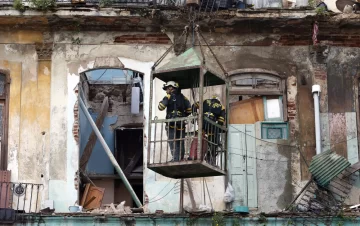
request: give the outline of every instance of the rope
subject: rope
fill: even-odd
[[[199,25],[196,25],[195,30],[196,33],[198,38],[200,48],[203,59],[203,64],[205,64],[205,57],[202,47],[200,39],[199,30]]]
[[[200,31],[200,29],[198,29],[199,34],[202,38],[204,41],[206,45],[209,49],[211,53],[215,59],[217,63],[223,72],[226,78],[228,75],[228,74],[224,68],[223,66],[218,59],[209,45],[204,37]]]
[[[172,49],[177,41],[179,41],[184,35],[188,33],[188,26],[185,26],[184,30],[180,37],[175,41],[173,43],[160,58],[156,61],[152,67],[153,71],[155,68],[156,67],[157,67],[168,54]]]

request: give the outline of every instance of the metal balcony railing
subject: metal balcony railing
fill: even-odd
[[[199,116],[191,116],[187,117],[172,119],[155,119],[151,121],[153,130],[153,135],[150,141],[151,154],[148,156],[149,164],[161,164],[175,162],[186,162],[190,164],[194,160],[203,160],[215,167],[221,170],[225,170],[225,158],[226,146],[225,139],[227,131],[225,127],[219,125],[211,121],[204,117],[204,123],[205,125],[203,130],[202,151],[197,150],[198,142],[198,124]],[[169,126],[178,128],[177,129],[176,133],[170,130]]]
[[[23,213],[36,213],[40,211],[40,204],[41,202],[39,193],[43,186],[40,184],[22,183],[4,182],[0,182],[0,208],[13,209],[18,212]]]

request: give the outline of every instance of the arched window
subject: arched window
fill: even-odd
[[[279,75],[274,72],[262,71],[254,71],[250,72],[239,72],[235,74],[231,75],[231,87],[230,94],[233,95],[283,95],[285,90],[285,80],[280,77]]]
[[[230,124],[252,124],[260,121],[262,125],[262,138],[271,139],[287,139],[287,111],[286,82],[285,78],[275,72],[258,69],[245,69],[234,71],[230,74],[231,87],[230,88]]]

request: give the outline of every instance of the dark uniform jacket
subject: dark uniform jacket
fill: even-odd
[[[192,111],[190,101],[181,93],[174,93],[172,94],[168,94],[164,97],[162,101],[159,102],[158,108],[160,111],[167,110],[166,117],[166,119],[171,119],[181,117],[186,117],[190,115]],[[180,129],[184,129],[184,125],[181,126],[181,124],[177,122],[176,126],[178,130]],[[175,127],[174,123],[169,123],[169,128],[173,128]]]
[[[216,122],[220,125],[224,125],[225,121],[225,110],[224,106],[220,103],[220,101],[214,98],[215,99],[208,99],[204,100],[203,105],[203,115],[212,121]],[[209,130],[211,129],[207,128],[209,123],[205,123],[205,120],[203,124],[204,129]],[[198,102],[194,104],[194,106],[195,110],[199,108],[199,102]]]

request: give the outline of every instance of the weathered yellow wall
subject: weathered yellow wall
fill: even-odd
[[[41,183],[44,184],[43,200],[48,199],[48,188],[50,176],[49,177],[49,172],[50,164],[49,166],[50,152],[50,116],[51,78],[51,61],[38,61],[37,96],[37,100],[36,113],[38,121],[39,130],[41,135],[37,137],[37,143],[40,144],[39,151],[43,160],[43,164],[40,168]]]
[[[43,33],[38,31],[9,31],[7,32],[1,32],[0,39],[0,43],[9,44],[13,43],[16,44],[25,44],[42,43],[44,39],[43,37]]]
[[[30,44],[40,44],[44,42],[44,37],[42,32],[36,31],[10,31],[0,33],[0,68],[9,71],[11,79],[9,103],[9,117],[8,164],[8,169],[12,171],[12,180],[16,181],[38,183],[48,183],[48,168],[50,141],[49,135],[50,125],[50,101],[51,61],[38,61],[35,46]]]
[[[18,180],[29,182],[41,182],[41,174],[45,175],[46,168],[44,162],[49,158],[47,154],[49,149],[49,136],[48,136],[50,125],[50,83],[51,61],[40,61],[38,65],[38,74],[33,75],[28,69],[23,73],[22,62],[13,62],[2,60],[0,62],[0,68],[4,69],[9,71],[11,80],[10,87],[9,110],[9,160],[15,158],[18,163],[18,169],[11,167],[13,171],[18,170],[15,174],[18,174]],[[13,151],[17,151],[16,155]]]
[[[18,167],[17,153],[19,149],[20,145],[20,112],[21,84],[22,70],[22,66],[21,62],[12,62],[4,60],[0,60],[0,68],[10,71],[11,84],[10,85],[9,113],[8,138],[8,164],[9,162],[8,169],[13,168],[14,169]],[[12,180],[13,178],[17,179],[17,170],[12,172]]]

